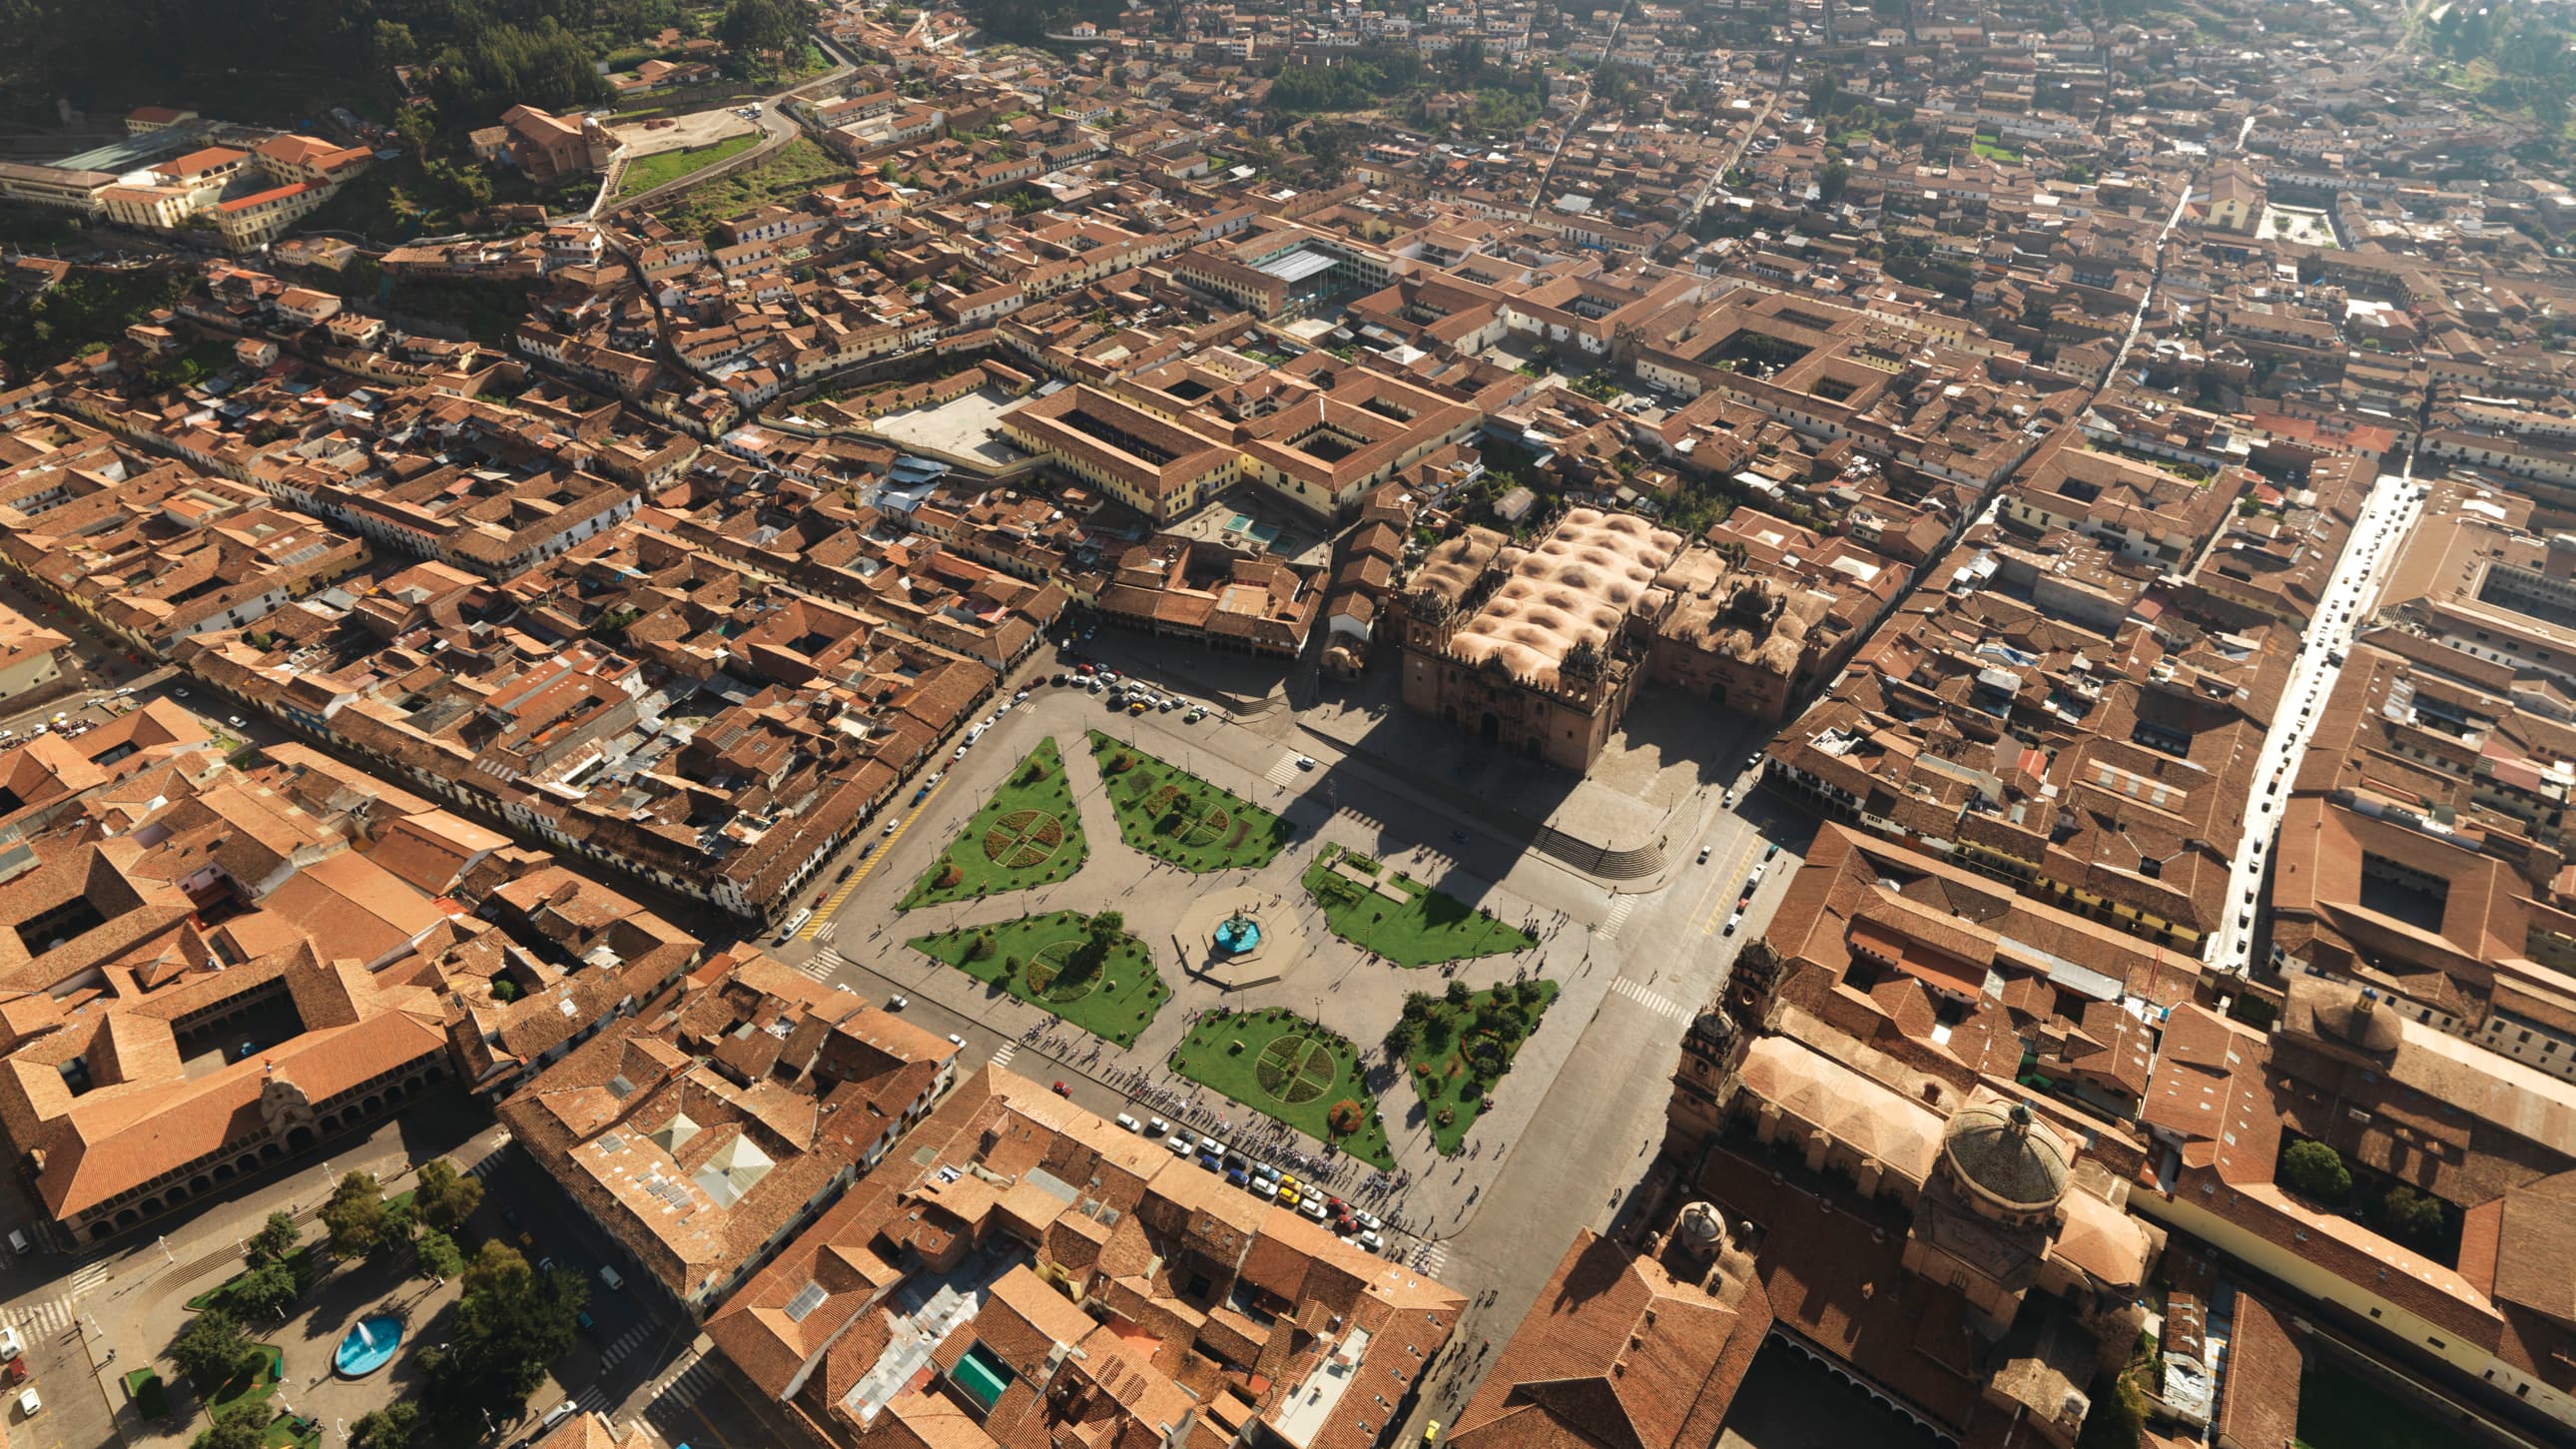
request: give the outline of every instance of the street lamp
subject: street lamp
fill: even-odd
[[[175,1257],[167,1246],[166,1235],[161,1235],[156,1238],[157,1245],[164,1254],[166,1264],[175,1266]]]

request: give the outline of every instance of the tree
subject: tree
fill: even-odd
[[[380,1255],[389,1256],[408,1250],[418,1229],[416,1205],[415,1201],[395,1200],[385,1203],[378,1240],[374,1252]]]
[[[2420,1193],[2408,1185],[2400,1184],[2389,1189],[2381,1201],[2379,1215],[2382,1225],[2398,1236],[2422,1239],[2439,1238],[2446,1226],[2446,1215],[2442,1201],[2435,1197]]]
[[[752,57],[767,53],[787,53],[798,41],[805,27],[798,7],[789,0],[734,0],[717,27],[717,37],[748,64]]]
[[[361,1416],[351,1427],[348,1441],[352,1449],[406,1449],[418,1434],[421,1414],[419,1406],[411,1400],[397,1400],[384,1408]]]
[[[285,1258],[294,1252],[301,1243],[302,1229],[288,1212],[273,1211],[258,1232],[251,1236],[247,1243],[249,1261],[256,1265]]]
[[[373,1251],[386,1235],[386,1210],[380,1187],[372,1174],[354,1170],[343,1177],[321,1214],[333,1253],[345,1258],[363,1257]]]
[[[424,1164],[418,1174],[413,1196],[421,1221],[430,1228],[443,1233],[451,1233],[466,1221],[478,1207],[483,1193],[483,1185],[479,1179],[460,1173],[444,1158],[436,1158]]]
[[[432,1228],[422,1234],[416,1245],[416,1258],[422,1272],[442,1282],[456,1277],[463,1270],[464,1258],[456,1243],[444,1232]]]
[[[587,1283],[580,1275],[556,1268],[540,1277],[517,1251],[500,1242],[486,1242],[462,1272],[462,1294],[454,1312],[447,1353],[423,1362],[431,1380],[430,1412],[450,1424],[477,1428],[482,1411],[520,1404],[544,1376],[547,1365],[572,1345],[577,1318],[587,1304]]]
[[[523,1255],[507,1243],[495,1239],[484,1242],[464,1269],[462,1289],[468,1295],[490,1292],[513,1293],[525,1291],[526,1280],[533,1278],[532,1270]]]
[[[1110,954],[1124,938],[1123,913],[1110,909],[1093,916],[1087,924],[1082,942],[1068,962],[1064,975],[1075,980],[1084,979],[1100,970],[1106,963]]]
[[[1837,202],[1845,189],[1850,173],[1850,168],[1846,162],[1835,160],[1823,167],[1817,179],[1819,199],[1824,205],[1830,206]]]
[[[1401,1019],[1410,1022],[1419,1023],[1430,1015],[1436,999],[1426,992],[1417,990],[1407,992],[1401,1008]]]
[[[258,1355],[232,1315],[221,1309],[210,1309],[196,1315],[171,1344],[168,1358],[197,1388],[201,1395],[209,1398],[246,1369]]]
[[[281,1318],[301,1294],[302,1286],[292,1266],[283,1260],[273,1260],[245,1274],[233,1283],[227,1296],[231,1305],[246,1318],[254,1322]]]
[[[262,1449],[272,1416],[265,1399],[254,1402],[236,1405],[217,1418],[209,1429],[200,1433],[193,1442],[193,1449]]]
[[[1470,1004],[1472,993],[1464,982],[1453,978],[1445,988],[1444,997],[1446,1004],[1454,1008],[1464,1008]]]
[[[2312,1140],[2301,1140],[2292,1144],[2283,1155],[2279,1177],[2284,1185],[2306,1197],[2328,1204],[2339,1204],[2349,1195],[2352,1183],[2349,1171],[2337,1151],[2328,1144]]]
[[[1409,1052],[1419,1036],[1420,1026],[1418,1020],[1401,1017],[1389,1027],[1381,1043],[1388,1057],[1401,1057]]]

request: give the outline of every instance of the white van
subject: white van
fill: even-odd
[[[612,1290],[623,1290],[623,1278],[613,1266],[604,1265],[599,1268],[600,1279]]]
[[[23,1230],[12,1228],[6,1236],[11,1252],[23,1257],[32,1251],[32,1244]]]
[[[793,939],[814,913],[811,908],[804,908],[793,914],[781,929],[777,939],[781,945]]]

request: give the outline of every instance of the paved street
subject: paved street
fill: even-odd
[[[2343,654],[2375,603],[2378,590],[2424,506],[2412,479],[2412,457],[2401,474],[2381,476],[2369,495],[2305,635],[2305,649],[2295,661],[2258,759],[2252,814],[2232,862],[2228,899],[2229,907],[2207,959],[2241,975],[2250,968],[2260,931],[2266,852],[2277,836],[2282,804],[2296,777],[2317,719],[2341,674]]]

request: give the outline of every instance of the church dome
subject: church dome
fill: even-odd
[[[1943,1139],[1943,1159],[1956,1181],[1998,1209],[2016,1214],[2053,1209],[2066,1190],[2072,1157],[2066,1145],[2052,1130],[2037,1122],[2028,1105],[1984,1103],[1963,1108],[1950,1120]]]

